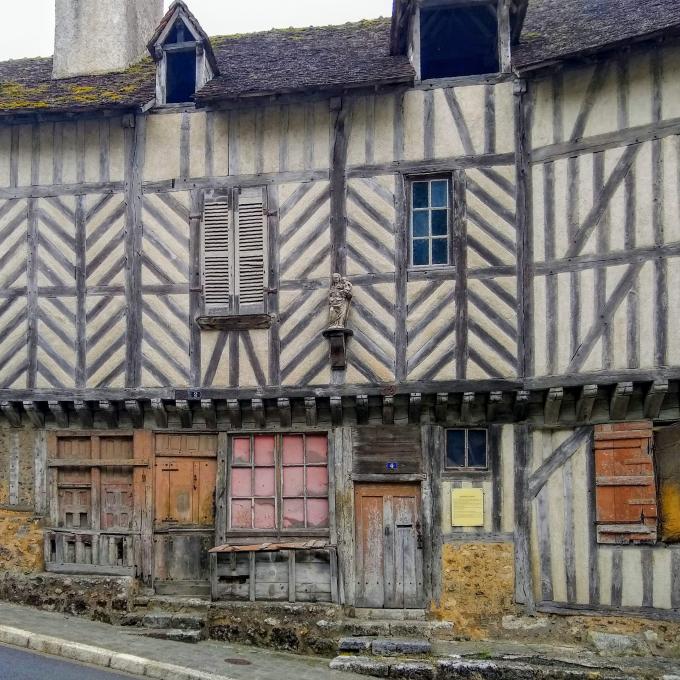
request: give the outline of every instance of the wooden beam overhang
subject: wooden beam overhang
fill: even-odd
[[[451,427],[472,427],[525,422],[535,426],[560,428],[607,422],[646,419],[675,422],[680,419],[680,378],[639,379],[572,385],[567,384],[528,389],[522,387],[482,383],[474,390],[470,382],[462,382],[458,389],[440,389],[447,383],[433,384],[434,389],[400,390],[390,387],[363,386],[354,393],[346,386],[315,390],[305,395],[297,388],[272,394],[250,395],[246,390],[202,391],[197,399],[183,393],[176,399],[169,393],[163,396],[138,390],[121,398],[116,394],[107,399],[93,393],[70,399],[61,392],[50,394],[36,392],[31,400],[25,391],[19,397],[0,399],[0,408],[6,425],[11,427],[101,429],[136,429],[146,427],[157,429],[183,429],[235,431],[329,429],[333,427],[371,424],[379,425],[434,423]]]

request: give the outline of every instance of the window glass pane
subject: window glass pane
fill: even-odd
[[[448,264],[448,239],[444,238],[438,238],[432,240],[432,264],[439,265]]]
[[[413,239],[413,262],[414,266],[429,265],[429,240],[425,239]]]
[[[231,487],[231,492],[232,496],[243,497],[252,496],[252,472],[251,468],[232,468]]]
[[[304,446],[303,437],[301,436],[288,435],[283,437],[283,465],[296,465],[304,463]]]
[[[254,514],[254,528],[259,529],[274,529],[276,526],[276,522],[275,503],[273,499],[269,500],[264,500],[260,499],[255,501]]]
[[[448,207],[448,180],[440,180],[431,182],[431,207]]]
[[[233,500],[231,504],[231,524],[232,528],[252,528],[252,519],[251,500]]]
[[[254,436],[254,457],[256,466],[274,466],[274,460],[275,440],[274,436],[264,435]]]
[[[287,499],[283,501],[283,528],[287,529],[294,528],[304,528],[304,499]]]
[[[306,436],[307,458],[307,464],[326,464],[328,459],[328,442],[327,437],[323,436]]]
[[[448,236],[448,210],[432,210],[432,236]]]
[[[235,438],[233,441],[233,459],[234,463],[239,463],[250,464],[250,438]]]
[[[487,467],[486,435],[486,431],[480,430],[470,430],[468,433],[468,465],[472,467]]]
[[[429,182],[413,182],[413,208],[425,208],[429,206]]]
[[[289,467],[283,469],[283,496],[304,496],[304,467]]]
[[[447,430],[447,467],[461,467],[465,466],[465,430]]]
[[[307,467],[307,494],[314,496],[327,496],[329,483],[328,474],[328,469],[325,467]]]
[[[429,236],[429,211],[425,210],[422,210],[413,212],[413,237],[425,237]]]
[[[327,528],[329,525],[329,503],[327,499],[307,499],[307,522],[308,528]]]
[[[255,468],[255,496],[268,496],[270,497],[275,496],[275,468]]]

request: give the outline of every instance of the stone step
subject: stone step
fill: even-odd
[[[198,630],[175,629],[167,628],[159,629],[145,629],[139,632],[139,635],[150,638],[195,644],[205,639],[202,631]]]
[[[455,628],[451,622],[430,621],[372,620],[344,619],[338,626],[342,635],[346,637],[384,637],[407,638],[415,637],[430,640],[440,637],[449,637]]]
[[[176,581],[162,582],[156,581],[154,584],[155,595],[186,598],[200,598],[209,600],[210,596],[210,586],[209,582],[201,581],[185,581]]]
[[[349,637],[340,639],[338,646],[338,652],[370,654],[377,656],[384,656],[388,657],[401,656],[428,655],[432,652],[432,647],[429,641],[421,639],[372,638],[362,637]]]
[[[636,676],[626,674],[618,670],[608,669],[593,673],[593,669],[575,668],[570,665],[552,664],[544,665],[505,661],[476,660],[456,658],[423,661],[374,656],[349,656],[341,655],[331,661],[329,667],[333,670],[377,677],[402,678],[406,680],[459,680],[463,678],[473,678],[477,680],[590,680],[594,677],[609,680],[635,680]]]
[[[121,623],[125,626],[141,627],[145,628],[156,629],[204,630],[206,623],[205,616],[197,614],[188,614],[156,611],[148,612],[133,613],[125,615]]]
[[[365,608],[354,608],[351,613],[351,617],[359,620],[400,621],[412,621],[416,620],[423,621],[427,619],[427,612],[423,609],[387,609]]]

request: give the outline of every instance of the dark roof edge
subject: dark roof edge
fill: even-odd
[[[350,91],[355,94],[359,91],[374,91],[384,88],[390,88],[394,86],[412,86],[415,77],[397,77],[382,80],[350,82],[334,85],[323,85],[265,91],[255,91],[249,94],[235,95],[218,95],[201,97],[199,91],[196,98],[196,106],[200,107],[229,102],[236,102],[253,101],[264,98],[272,98],[277,99],[292,96],[300,96],[311,97],[318,93],[326,98],[334,95],[338,96]]]
[[[666,38],[680,38],[680,22],[678,24],[635,36],[630,36],[611,42],[565,53],[534,62],[529,62],[513,66],[514,71],[520,75],[531,74],[561,63],[583,59],[625,48],[640,45],[647,42],[652,42]]]

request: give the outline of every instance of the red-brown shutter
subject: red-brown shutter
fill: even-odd
[[[655,543],[657,539],[657,507],[656,488],[652,449],[653,426],[650,421],[599,425],[595,427],[595,463],[596,485],[597,527],[598,542],[608,544],[624,544]]]

